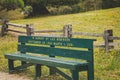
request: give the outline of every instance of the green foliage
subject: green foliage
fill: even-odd
[[[57,5],[55,6],[66,5],[71,5],[76,4],[80,2],[80,0],[48,0],[48,4]]]
[[[54,7],[51,7],[48,9],[51,15],[57,15],[58,13],[58,8]]]
[[[0,5],[0,10],[4,10],[5,9],[10,10],[14,9],[13,10],[19,7],[23,8],[24,7],[24,3],[23,0],[1,0],[0,3],[1,7]]]
[[[112,57],[110,64],[105,68],[108,70],[116,70],[120,68],[120,65],[117,64],[120,64],[120,51],[112,51],[110,55],[111,59]]]
[[[13,10],[17,8],[21,8],[23,9],[25,13],[29,14],[30,16],[34,16],[42,14],[42,15],[45,14],[56,14],[56,10],[53,10],[53,8],[56,9],[54,8],[59,8],[63,6],[68,6],[70,10],[70,6],[72,8],[72,12],[70,12],[68,9],[68,12],[63,11],[65,12],[63,13],[67,13],[65,14],[70,13],[81,12],[86,11],[96,10],[104,8],[106,8],[119,7],[120,5],[120,1],[118,0],[1,0],[0,3],[0,11],[3,10]],[[45,7],[47,7],[49,6],[52,8],[49,10]],[[28,6],[31,6],[32,8],[29,7],[28,9]],[[79,4],[81,5],[76,5]],[[76,6],[73,6],[74,5]],[[59,9],[58,10],[59,12]]]
[[[8,11],[4,10],[0,11],[0,19],[8,19],[13,20],[22,19],[26,16],[22,14],[21,15],[21,11],[20,13],[21,9],[17,9]]]
[[[19,9],[25,7],[24,6],[24,1],[22,0],[0,0],[0,18],[7,19],[17,19],[24,18],[24,14],[23,16],[20,12],[21,10]],[[21,8],[19,8],[19,7],[20,7]]]
[[[102,8],[111,8],[116,7],[120,7],[120,0],[102,0],[102,5],[103,3]]]
[[[72,8],[72,13],[77,13],[81,11],[82,11],[79,5],[73,5]]]
[[[61,6],[57,8],[58,7],[49,7],[48,9],[51,15],[55,15],[66,14],[77,13],[81,11],[81,9],[79,5],[74,5],[72,6]]]
[[[60,15],[61,14],[68,14],[72,13],[72,8],[69,6],[60,6],[58,11]]]
[[[43,14],[50,14],[48,13],[52,14],[56,14],[56,12],[57,10],[54,8],[58,7],[56,8],[60,7],[67,6],[69,7],[69,11],[67,8],[66,10],[69,12],[63,11],[63,13],[61,9],[59,10],[58,8],[58,11],[60,11],[60,13],[64,14],[67,13],[65,14],[70,13],[72,13],[70,11],[70,7],[68,6],[71,6],[75,4],[79,3],[79,0],[24,0],[25,4],[25,5],[29,5],[32,6],[33,10],[34,11],[30,14],[31,16]],[[51,9],[49,10],[45,7],[50,6],[51,6]],[[64,10],[66,8],[62,9]],[[58,15],[58,12],[57,13]]]
[[[33,9],[31,6],[27,6],[23,8],[22,12],[27,15],[30,15],[28,14],[32,13]]]

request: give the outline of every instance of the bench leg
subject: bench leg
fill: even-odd
[[[94,67],[91,63],[88,67],[88,73],[87,71],[88,76],[88,80],[94,80]]]
[[[41,65],[40,64],[36,64],[35,67],[35,78],[42,76],[41,75]]]
[[[79,80],[79,71],[75,70],[70,71],[72,72],[72,80]]]
[[[22,62],[21,60],[21,65],[23,65],[27,63],[23,61]]]
[[[26,64],[26,62],[22,61],[21,62],[21,66]],[[20,70],[27,70],[27,66],[26,68]]]
[[[14,60],[8,59],[8,63],[9,73],[12,73],[14,70]]]
[[[49,75],[53,75],[56,74],[55,69],[54,71],[54,67],[50,67],[49,65],[49,71],[50,71]]]
[[[54,71],[54,67],[49,66],[49,75],[53,75],[56,74],[55,69]],[[51,57],[55,58],[55,56],[49,55],[49,57]],[[52,47],[56,47],[53,45],[49,46]]]

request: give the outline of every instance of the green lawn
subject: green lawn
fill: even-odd
[[[10,21],[12,22],[20,24],[30,24],[30,23],[34,24],[34,26],[36,30],[55,29],[55,30],[62,29],[64,25],[69,23],[73,25],[73,31],[76,32],[87,32],[98,33],[102,33],[107,29],[113,29],[115,37],[116,36],[120,36],[119,32],[120,30],[120,6],[119,8],[115,8],[104,10],[92,11],[83,13],[71,14],[67,15],[49,16],[39,17],[27,19],[18,20]],[[104,49],[97,48],[96,47],[94,51],[95,67],[95,80],[119,80],[120,78],[120,51],[116,51],[114,50],[110,52],[108,52],[108,55],[105,54]],[[4,54],[7,53],[11,53],[15,51],[16,51],[17,47],[17,37],[15,37],[11,35],[7,35],[2,38],[0,38],[0,71],[1,71],[7,72],[7,61],[8,60],[4,59]],[[46,67],[44,67],[43,72],[43,74],[45,77],[41,77],[43,78],[39,80],[64,80],[63,78],[56,76],[46,76],[48,73],[48,71],[46,71]],[[25,75],[32,79],[34,75],[33,67],[30,68],[32,69],[24,72],[24,73],[18,75]],[[86,72],[81,74],[81,80],[86,80]],[[101,38],[97,38],[98,41],[103,42],[103,39]],[[64,70],[65,71],[69,74],[69,72],[70,71]],[[79,37],[81,36],[76,36]]]

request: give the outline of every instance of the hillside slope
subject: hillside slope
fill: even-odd
[[[69,23],[73,25],[73,30],[76,31],[94,32],[96,32],[100,33],[107,29],[113,29],[114,32],[115,30],[115,35],[118,35],[118,33],[120,29],[120,7],[116,8],[109,9],[101,10],[87,12],[74,14],[65,15],[53,16],[48,16],[38,17],[30,19],[17,20],[13,21],[12,22],[24,24],[29,24],[31,23],[35,25],[33,26],[37,29],[43,30],[44,29],[62,29],[64,25]]]

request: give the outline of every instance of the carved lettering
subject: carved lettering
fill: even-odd
[[[54,38],[48,37],[41,37],[37,36],[39,37],[32,37],[32,40],[28,42],[30,43],[41,44],[45,45],[49,45],[62,46],[69,46],[69,47],[73,46],[73,45],[70,40],[71,39],[65,38],[60,38],[52,37]]]

